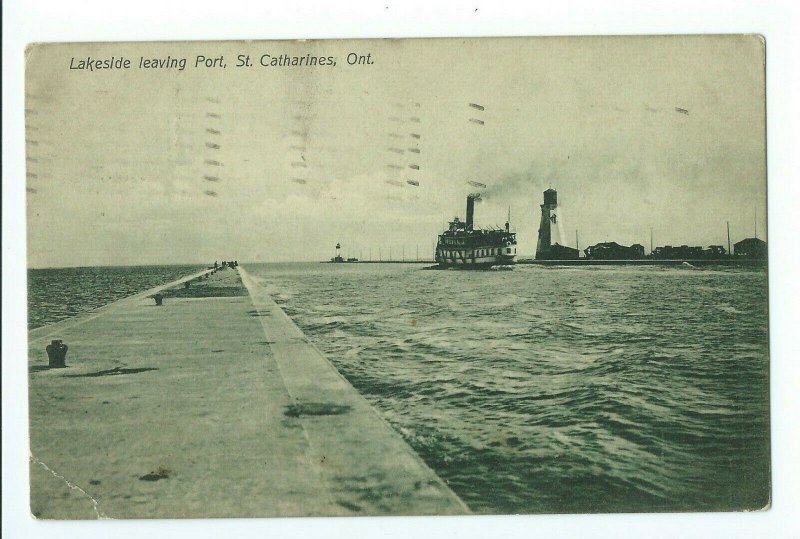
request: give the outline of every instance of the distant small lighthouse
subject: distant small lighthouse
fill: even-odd
[[[340,252],[341,247],[340,243],[337,242],[336,246],[335,247],[335,256],[332,260],[332,262],[344,262],[344,260],[341,255]]]
[[[544,191],[544,201],[541,205],[541,218],[538,233],[538,238],[535,259],[546,259],[550,257],[550,251],[552,236],[551,231],[551,227],[557,223],[558,218],[555,212],[557,207],[557,190],[550,188]]]

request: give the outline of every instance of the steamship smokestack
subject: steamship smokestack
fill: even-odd
[[[476,193],[468,195],[467,199],[466,220],[466,230],[473,230],[474,212],[474,204],[475,200],[480,198],[480,194]]]

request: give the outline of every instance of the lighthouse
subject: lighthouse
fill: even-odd
[[[552,232],[557,230],[558,217],[556,211],[558,205],[557,200],[557,190],[550,188],[544,191],[543,205],[541,203],[541,218],[538,233],[538,238],[535,259],[546,259],[550,258],[550,251],[552,239]]]
[[[544,193],[544,201],[541,206],[541,218],[538,233],[538,240],[535,258],[539,260],[572,260],[580,258],[578,249],[564,245],[564,239],[562,217],[558,204],[557,191],[549,187]],[[577,231],[576,233],[576,245],[577,243]]]
[[[341,247],[340,243],[337,242],[336,246],[335,247],[336,252],[335,257],[331,259],[331,262],[337,262],[335,263],[344,262],[344,260],[340,253],[341,253]]]

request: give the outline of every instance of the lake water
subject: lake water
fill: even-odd
[[[643,267],[555,267],[519,266],[508,272],[424,271],[413,265],[276,264],[247,266],[319,348],[474,511],[496,513],[754,509],[766,505],[769,494],[768,323],[766,271],[762,270]]]
[[[28,283],[28,328],[32,329],[87,312],[117,300],[179,278],[202,269],[201,265],[172,265],[168,266],[138,266],[29,269],[27,273]]]
[[[554,267],[520,266],[508,272],[424,271],[412,264],[252,264],[245,268],[272,292],[276,300],[358,390],[476,513],[723,510],[763,508],[769,497],[769,387],[767,273],[761,269],[628,267]],[[129,268],[84,268],[29,271],[30,327],[51,323],[198,270],[198,265]]]

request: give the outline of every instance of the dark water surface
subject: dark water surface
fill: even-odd
[[[422,271],[413,265],[276,264],[247,266],[317,346],[474,511],[495,513],[714,510],[757,509],[767,504],[769,493],[767,277],[764,270],[639,267],[559,267],[518,266],[509,272]]]
[[[272,264],[247,266],[317,346],[474,511],[495,513],[713,510],[759,509],[767,503],[769,494],[767,279],[765,270],[638,267],[560,267],[518,266],[511,272],[424,271],[417,265],[325,264]],[[55,322],[198,270],[198,266],[29,270],[29,328]]]
[[[86,267],[72,268],[32,269],[27,270],[28,286],[28,328],[32,329],[87,312],[117,300],[179,278],[202,269],[200,265],[175,265],[169,266]]]

